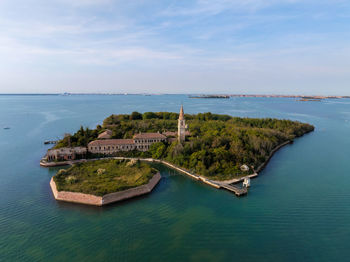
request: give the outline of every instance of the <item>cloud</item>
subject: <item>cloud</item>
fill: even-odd
[[[221,13],[227,11],[240,12],[244,11],[247,12],[254,12],[261,9],[278,4],[283,4],[285,3],[290,4],[299,2],[301,0],[268,0],[270,1],[262,0],[214,0],[216,1],[208,0],[198,0],[196,1],[189,1],[193,3],[193,4],[189,6],[184,6],[172,5],[163,12],[162,11],[162,15],[169,16],[182,16],[205,15],[217,15]]]
[[[79,7],[94,6],[98,6],[105,5],[113,3],[113,0],[54,0],[58,3],[59,3],[72,6],[75,7]],[[115,0],[114,2],[116,2]]]
[[[346,19],[346,14],[350,9],[341,1],[261,0],[199,0],[195,1],[155,0],[142,1],[82,0],[73,1],[63,0],[46,1],[40,0],[29,0],[25,2],[4,0],[0,4],[0,64],[2,76],[0,83],[18,81],[15,77],[10,79],[5,75],[15,75],[19,72],[28,72],[28,79],[36,83],[34,77],[40,78],[40,72],[47,78],[56,74],[63,78],[73,72],[80,75],[91,74],[97,83],[103,71],[110,72],[102,77],[117,81],[113,74],[117,72],[128,72],[128,74],[119,73],[124,85],[130,87],[144,84],[136,76],[142,75],[145,80],[148,73],[153,81],[172,86],[180,85],[186,91],[196,86],[196,76],[199,84],[208,87],[224,86],[255,87],[260,83],[268,88],[281,85],[285,82],[300,84],[303,79],[308,83],[314,82],[322,86],[322,81],[317,81],[317,75],[321,79],[342,79],[343,83],[350,80],[346,72],[350,71],[349,56],[350,34],[348,30],[349,23]],[[153,87],[149,81],[147,88],[157,88],[157,84]],[[74,83],[83,85],[82,78]]]

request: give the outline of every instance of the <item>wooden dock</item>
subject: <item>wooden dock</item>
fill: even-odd
[[[221,184],[220,186],[225,189],[235,193],[236,196],[242,196],[247,194],[248,192],[247,188],[243,187],[241,188],[234,185],[225,184]]]

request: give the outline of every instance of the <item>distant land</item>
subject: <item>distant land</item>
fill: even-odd
[[[327,95],[291,95],[269,94],[194,94],[181,94],[159,93],[75,93],[66,92],[62,93],[0,93],[0,95],[27,96],[39,96],[44,95],[51,96],[49,95],[56,96],[60,96],[83,95],[126,95],[124,96],[131,95],[153,96],[160,95],[187,95],[191,98],[221,98],[240,97],[244,97],[251,98],[255,97],[266,98],[285,98],[308,99],[319,99],[317,100],[326,99],[335,99],[350,98],[350,95],[346,96],[342,95],[341,96]]]
[[[322,96],[316,95],[312,96],[298,95],[258,95],[239,94],[235,95],[229,95],[232,97],[263,97],[282,98],[291,98],[310,99],[337,99],[346,98],[350,98],[350,96]]]
[[[216,98],[227,99],[231,97],[228,95],[200,95],[194,96],[190,95],[189,98]]]
[[[332,99],[350,98],[350,96],[326,96],[314,95],[310,96],[300,95],[274,95],[254,94],[220,94],[214,95],[215,94],[206,95],[202,95],[204,94],[200,95],[189,95],[190,98],[219,98],[240,97],[250,97],[271,98],[292,98],[301,99],[302,101],[311,100]]]

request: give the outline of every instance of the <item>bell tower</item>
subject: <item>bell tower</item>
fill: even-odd
[[[184,116],[184,112],[183,107],[181,104],[180,115],[179,113],[178,124],[178,141],[181,143],[185,141],[185,134],[187,126],[186,127]]]

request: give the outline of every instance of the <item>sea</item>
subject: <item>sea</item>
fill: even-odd
[[[185,95],[0,95],[0,261],[229,261],[349,261],[350,243],[350,99],[327,99],[319,102],[311,101],[304,102],[291,98],[246,98],[236,97],[228,99],[192,99]],[[63,137],[65,133],[73,133],[81,126],[93,128],[111,114],[154,111],[178,112],[182,103],[186,113],[208,112],[243,117],[288,119],[309,123],[315,126],[315,131],[295,140],[293,144],[284,147],[274,155],[267,166],[256,179],[252,180],[248,195],[240,198],[225,190],[219,190],[194,180],[166,167],[158,165],[162,178],[153,192],[149,195],[103,207],[96,207],[55,201],[48,182],[59,168],[44,168],[39,166],[40,159],[52,145],[44,145],[44,140],[55,140]]]

